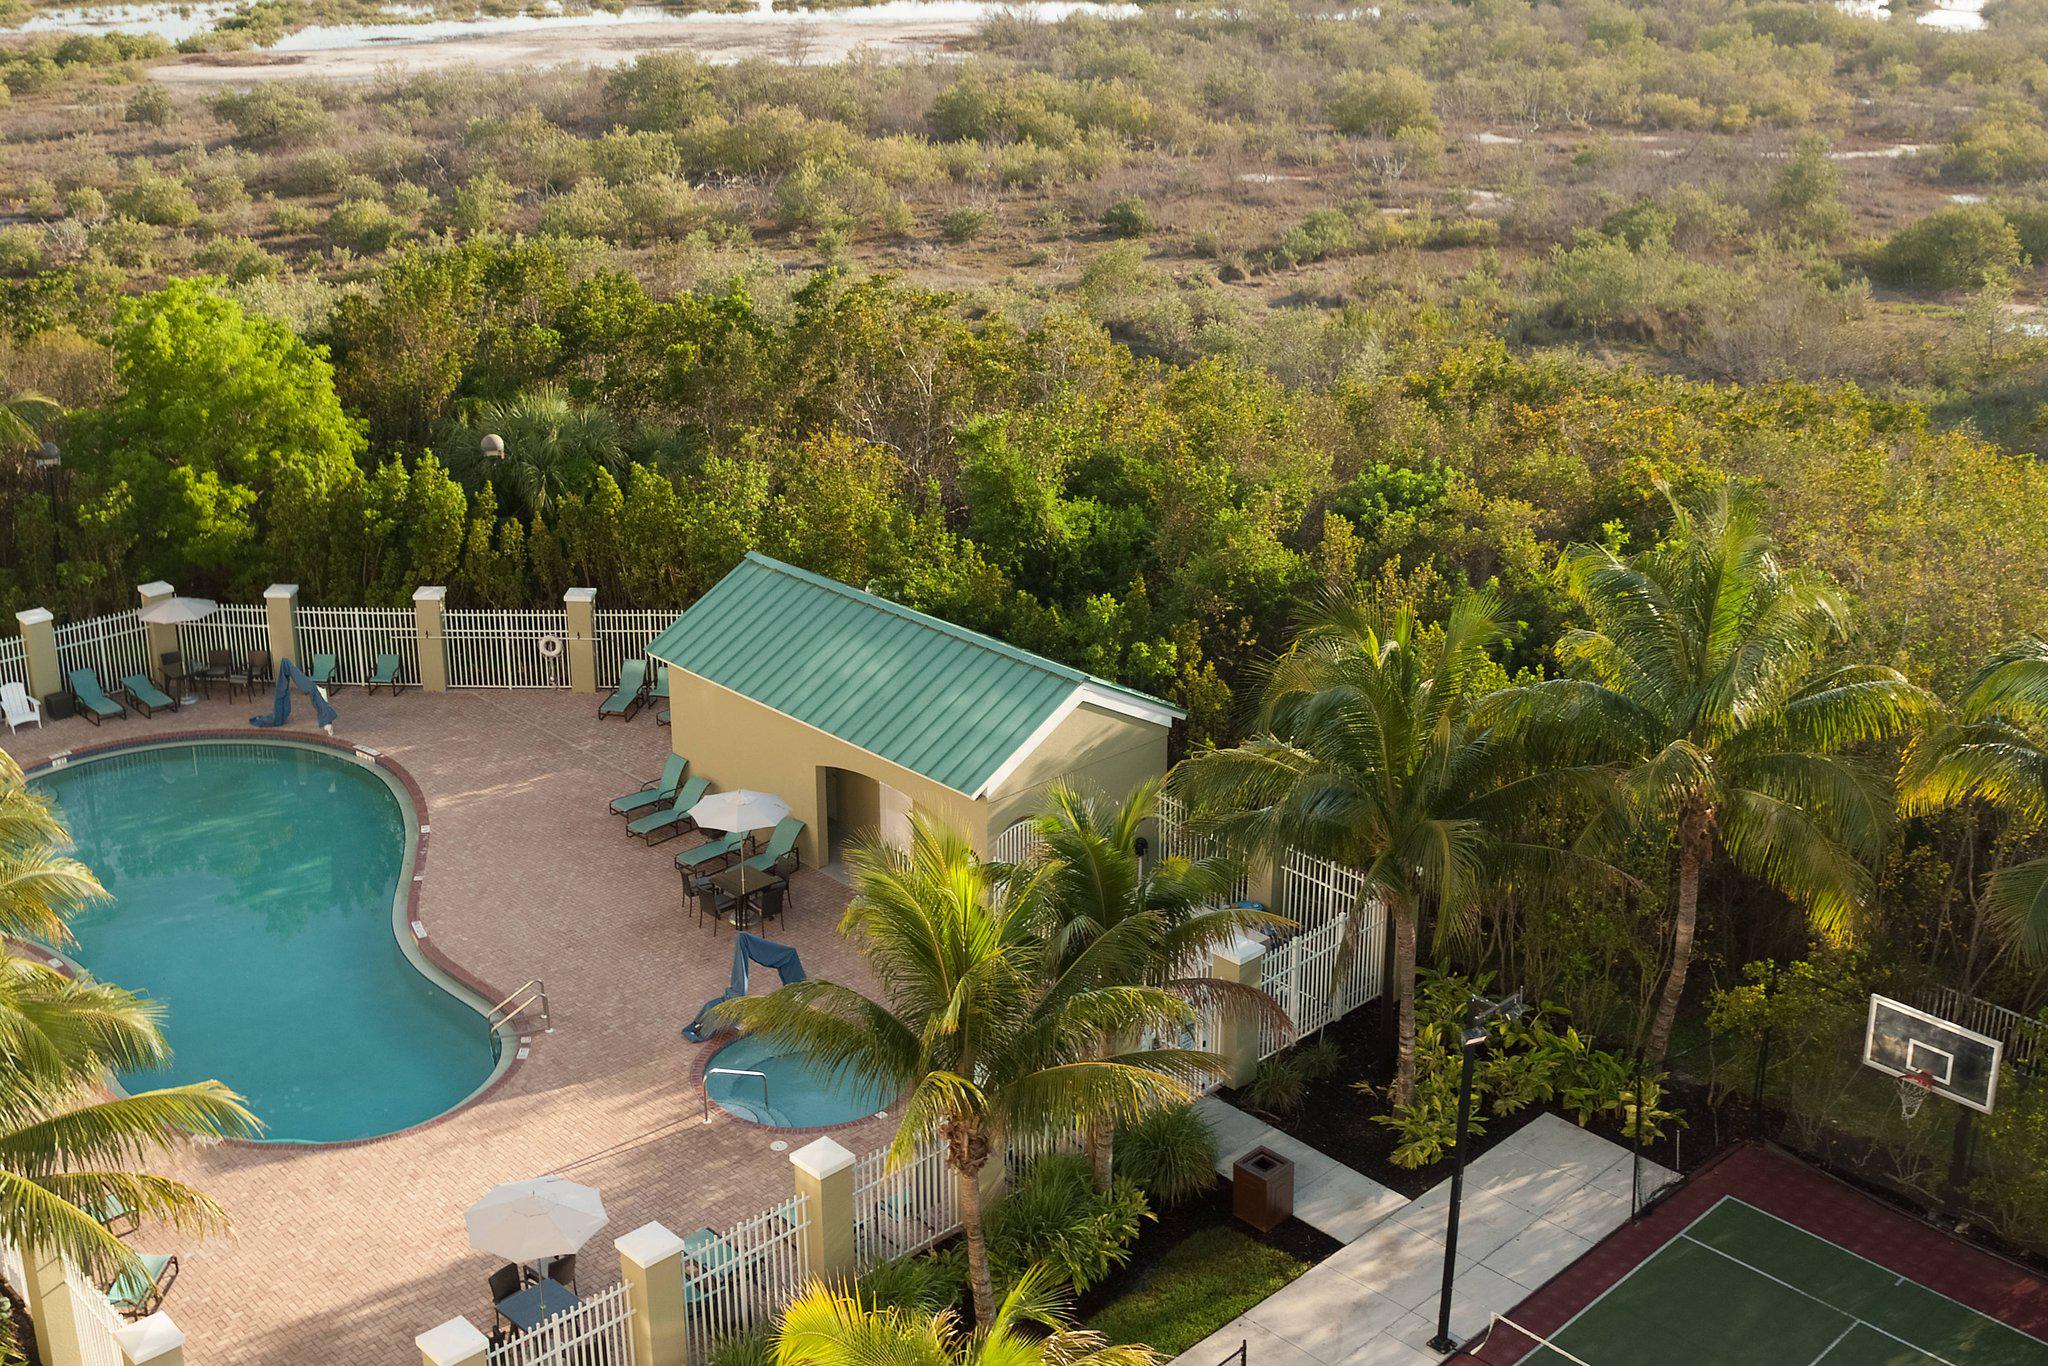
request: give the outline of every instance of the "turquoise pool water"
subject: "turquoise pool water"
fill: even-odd
[[[407,869],[408,812],[387,780],[347,756],[291,744],[207,741],[119,752],[43,773],[32,781],[63,809],[82,860],[98,873],[113,899],[78,919],[72,956],[93,974],[163,1002],[174,1059],[168,1068],[120,1078],[131,1090],[216,1077],[246,1097],[273,1142],[353,1140],[393,1132],[436,1116],[469,1097],[494,1071],[492,1051],[479,1011],[421,973],[397,942],[392,908]]]
[[[743,1036],[717,1050],[708,1061],[704,1084],[712,1103],[736,1117],[776,1127],[801,1128],[838,1125],[874,1115],[891,1099],[883,1089],[856,1077],[836,1077],[761,1036]],[[714,1067],[767,1074],[763,1077],[712,1072]]]

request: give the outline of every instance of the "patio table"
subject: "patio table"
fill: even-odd
[[[743,863],[730,866],[712,875],[712,884],[735,901],[735,925],[741,929],[747,928],[747,911],[753,901],[754,894],[764,888],[784,881],[781,875],[747,868]]]
[[[529,1331],[552,1317],[576,1308],[581,1301],[572,1290],[552,1280],[544,1278],[496,1304],[497,1312],[522,1331]]]

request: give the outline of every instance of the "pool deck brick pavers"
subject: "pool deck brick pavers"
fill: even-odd
[[[1218,1366],[1244,1343],[1256,1366],[1423,1366],[1443,1359],[1426,1345],[1434,1333],[1443,1264],[1449,1181],[1410,1201],[1213,1096],[1198,1106],[1218,1138],[1220,1174],[1248,1149],[1263,1144],[1296,1160],[1296,1215],[1346,1244],[1328,1258],[1176,1359],[1172,1366]],[[1631,1177],[1628,1151],[1552,1115],[1541,1115],[1467,1168],[1453,1299],[1452,1334],[1461,1341],[1484,1329],[1493,1313],[1506,1313],[1629,1218]],[[1670,1174],[1650,1164],[1645,1179],[1660,1183]]]
[[[146,1227],[134,1245],[181,1255],[181,1276],[166,1304],[196,1363],[416,1363],[413,1336],[457,1314],[489,1327],[486,1279],[497,1263],[467,1248],[461,1211],[496,1183],[557,1172],[601,1190],[611,1221],[583,1251],[578,1279],[586,1289],[608,1284],[618,1272],[611,1240],[655,1219],[682,1235],[757,1213],[792,1193],[787,1154],[770,1150],[780,1134],[720,1115],[702,1124],[694,1071],[707,1047],[686,1044],[677,1033],[702,1002],[725,988],[733,931],[697,926],[683,908],[673,858],[694,836],[649,848],[627,837],[606,803],[659,771],[671,737],[647,708],[631,722],[595,719],[595,699],[565,692],[459,692],[367,697],[352,688],[336,695],[340,737],[385,753],[419,784],[432,828],[419,909],[437,949],[484,981],[510,989],[532,977],[545,979],[556,1032],[533,1034],[530,1055],[485,1097],[429,1126],[372,1142],[331,1147],[221,1145],[188,1151],[168,1167],[219,1198],[236,1224],[233,1236],[201,1241]],[[255,703],[212,700],[152,719],[54,721],[7,737],[6,749],[27,767],[65,749],[245,725]],[[848,890],[835,879],[806,869],[794,879],[794,904],[771,935],[798,948],[808,973],[867,988],[872,982],[836,929]],[[886,1143],[892,1123],[876,1119],[832,1131],[854,1153]],[[315,735],[301,708],[287,734]],[[335,1027],[347,1028],[349,1002],[335,1001]]]

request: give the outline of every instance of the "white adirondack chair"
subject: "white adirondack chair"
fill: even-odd
[[[30,696],[24,684],[16,681],[9,681],[0,685],[0,711],[9,725],[11,733],[32,720],[39,728],[43,725],[40,704]]]

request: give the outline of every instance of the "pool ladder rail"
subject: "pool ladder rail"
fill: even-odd
[[[713,1066],[706,1069],[700,1088],[703,1102],[702,1123],[710,1124],[709,1110],[711,1106],[709,1096],[709,1078],[717,1074],[755,1077],[761,1081],[763,1090],[763,1115],[768,1115],[770,1108],[769,1079],[764,1071]]]
[[[537,1006],[545,1033],[553,1033],[547,993],[543,981],[537,978],[528,980],[486,1014],[486,1026],[495,1064],[502,1054],[501,1030],[530,1008]]]

